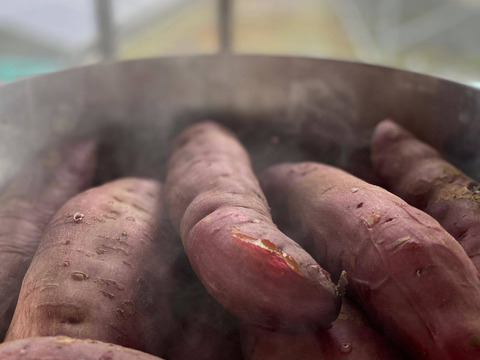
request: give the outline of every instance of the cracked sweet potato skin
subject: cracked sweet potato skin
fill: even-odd
[[[339,316],[333,323],[330,329],[311,333],[295,334],[272,332],[253,327],[244,327],[242,334],[242,343],[245,360],[292,360],[296,359],[309,360],[340,360],[344,359],[361,360],[400,360],[405,358],[393,344],[372,327],[364,316],[354,304],[344,298]]]
[[[343,268],[346,272],[349,286],[347,294],[354,297],[370,318],[377,324],[400,346],[417,359],[478,359],[480,355],[480,282],[478,273],[460,245],[433,218],[379,187],[367,183],[341,170],[325,165],[307,162],[295,164],[281,164],[267,170],[262,179],[262,185],[268,198],[276,198],[271,202],[287,207],[292,225],[300,229],[306,238],[310,238],[314,244],[314,256],[335,278]]]
[[[374,168],[378,175],[386,184],[387,188],[414,206],[426,212],[438,221],[462,246],[477,268],[480,269],[480,185],[475,181],[448,162],[434,149],[430,146],[416,138],[409,132],[391,120],[385,120],[376,127],[372,140],[372,160]]]
[[[135,350],[103,342],[91,340],[84,340],[60,336],[58,337],[40,337],[24,339],[6,343],[0,345],[0,359],[5,360],[89,360],[162,360],[155,356]]]
[[[82,140],[66,144],[44,154],[21,170],[2,190],[0,196],[0,340],[3,340],[13,315],[23,279],[44,231],[49,222],[59,208],[69,199],[92,184],[96,160],[96,143],[92,140]]]
[[[68,201],[57,213],[47,228],[24,280],[17,307],[6,337],[9,341],[28,337],[64,335],[79,338],[87,338],[116,344],[156,354],[162,353],[163,341],[171,327],[171,313],[168,300],[174,282],[170,270],[173,258],[164,230],[160,183],[154,180],[134,178],[124,178],[87,190]]]
[[[227,130],[212,122],[202,122],[187,128],[176,140],[170,160],[166,184],[166,194],[171,220],[180,233],[185,251],[195,272],[209,293],[224,307],[244,322],[264,328],[291,331],[304,331],[311,328],[328,327],[338,314],[340,306],[340,297],[328,274],[299,245],[279,231],[272,221],[267,203],[251,167],[248,155],[236,138]]]

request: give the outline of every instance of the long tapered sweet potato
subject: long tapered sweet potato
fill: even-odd
[[[405,358],[393,344],[370,325],[368,321],[355,305],[344,298],[339,316],[333,323],[331,329],[305,334],[294,334],[273,332],[250,326],[243,329],[242,334],[242,345],[245,360],[340,360],[344,359],[361,360],[400,360]]]
[[[57,213],[47,228],[23,282],[19,300],[6,339],[11,340],[30,337],[61,335],[105,341],[157,354],[162,352],[163,341],[171,326],[171,313],[168,303],[171,286],[170,262],[174,260],[162,228],[161,186],[157,181],[126,177],[86,191],[69,200]]]
[[[434,219],[383,189],[369,184],[343,171],[329,166],[309,162],[294,164],[283,164],[272,167],[264,174],[262,185],[269,198],[277,198],[271,203],[282,204],[288,210],[292,224],[302,230],[304,236],[313,240],[315,258],[331,273],[333,278],[338,277],[341,270],[346,269],[349,285],[347,295],[353,296],[366,312],[394,341],[416,358],[442,360],[451,359],[478,359],[480,354],[480,281],[477,271],[459,244]]]
[[[244,322],[266,328],[296,331],[329,326],[339,313],[340,297],[328,274],[297,244],[279,231],[272,221],[266,201],[251,167],[246,151],[231,133],[212,122],[203,122],[186,129],[177,139],[170,159],[166,185],[167,201],[172,221],[180,233],[186,253],[194,270],[210,294],[224,307]]]
[[[375,170],[381,179],[385,181],[387,188],[414,206],[423,210],[436,219],[462,246],[477,268],[480,270],[480,184],[443,159],[439,153],[430,146],[416,138],[402,127],[390,120],[385,120],[376,127],[372,140],[372,159]]]
[[[0,359],[5,360],[162,360],[155,356],[132,349],[98,341],[77,339],[63,336],[57,337],[40,337],[23,339],[5,343],[0,346]]]
[[[33,257],[44,230],[57,210],[70,198],[91,185],[94,173],[96,158],[96,144],[89,139],[62,146],[45,154],[28,165],[8,183],[0,193],[0,341],[3,340],[11,320],[19,294],[23,278]]]

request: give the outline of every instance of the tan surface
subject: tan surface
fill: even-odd
[[[326,1],[302,0],[291,2],[283,0],[265,0],[261,2],[250,0],[234,1],[234,18],[233,45],[235,52],[251,53],[308,55],[350,59],[354,58],[353,50],[337,18]],[[151,24],[125,41],[119,48],[120,58],[135,58],[165,54],[210,53],[216,52],[218,48],[216,22],[216,0],[200,0],[173,10],[166,16]]]

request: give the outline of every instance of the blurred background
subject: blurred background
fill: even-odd
[[[224,52],[305,56],[351,60],[391,66],[442,77],[480,87],[480,0],[199,0],[1,0],[0,5],[0,82],[6,82],[25,77],[101,61],[131,59],[167,55],[192,54],[210,54]]]

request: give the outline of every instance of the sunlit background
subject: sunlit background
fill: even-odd
[[[402,68],[480,86],[480,0],[220,0],[1,0],[0,5],[0,82],[6,82],[33,75],[101,61],[181,54],[210,54],[222,52],[292,55],[353,60]]]

